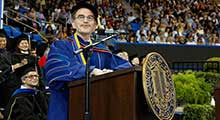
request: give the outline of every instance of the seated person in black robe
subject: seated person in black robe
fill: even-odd
[[[27,63],[23,60],[17,63],[13,64],[12,63],[12,53],[7,50],[8,42],[6,38],[6,34],[4,30],[0,30],[0,111],[3,112],[12,94],[16,89],[20,87],[20,82],[16,80],[16,76],[14,73],[14,71],[20,67],[21,67]]]
[[[21,34],[21,35],[15,38],[15,42],[16,42],[14,47],[15,51],[12,55],[12,64],[20,63],[22,61],[26,61],[26,64],[21,67],[17,68],[15,71],[16,76],[19,78],[20,78],[20,74],[24,71],[22,70],[30,66],[34,66],[37,65],[37,60],[38,62],[36,54],[32,54],[31,47],[31,43],[27,35],[23,34]]]
[[[6,109],[5,114],[4,116],[5,120],[46,120],[47,118],[47,114],[48,102],[46,98],[46,95],[41,91],[36,89],[39,83],[39,76],[35,69],[32,67],[28,67],[30,68],[26,68],[22,74],[21,80],[23,84],[22,84],[20,88],[15,91],[12,96]]]

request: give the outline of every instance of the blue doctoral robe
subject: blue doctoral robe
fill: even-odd
[[[85,77],[85,73],[86,67],[81,58],[80,54],[76,55],[75,56],[74,51],[78,49],[76,41],[77,41],[74,37],[73,35],[70,39],[66,40],[60,40],[55,42],[51,45],[49,54],[48,55],[47,62],[45,67],[46,77],[47,82],[51,90],[51,94],[50,99],[48,115],[48,120],[68,120],[68,93],[69,91],[67,87],[65,87],[66,83],[71,81],[78,80],[84,77]],[[94,47],[90,62],[90,68],[91,70],[95,68],[104,69],[104,68],[109,69],[115,70],[127,68],[131,67],[131,65],[128,61],[121,58],[116,55],[113,54],[106,49],[104,45],[100,44]],[[85,42],[83,39],[78,36],[78,40],[79,40],[81,46],[85,46],[89,44],[90,43]]]

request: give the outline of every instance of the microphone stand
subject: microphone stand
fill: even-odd
[[[84,51],[87,57],[86,58],[86,68],[85,75],[86,79],[85,77],[86,82],[85,91],[85,107],[84,120],[89,120],[91,119],[90,106],[90,96],[91,98],[90,91],[90,72],[91,72],[89,68],[90,66],[90,61],[92,54],[93,50],[92,52],[93,47],[110,39],[118,35],[116,34],[118,33],[114,34],[110,36],[99,41],[84,47],[85,48],[81,48],[75,51],[74,52],[75,55],[80,53]]]

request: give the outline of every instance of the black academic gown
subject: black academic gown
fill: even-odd
[[[46,120],[47,118],[47,114],[48,102],[46,98],[46,96],[43,92],[31,89],[27,89],[21,88],[23,89],[17,89],[14,93],[10,100],[5,112],[4,117],[5,115],[5,120],[42,120]]]
[[[1,69],[0,74],[0,84],[6,81],[7,79],[7,75],[11,73],[12,72],[11,63],[11,55],[9,51],[8,53],[8,51],[4,49],[0,49],[0,71]]]
[[[5,108],[12,94],[19,86],[20,85],[18,81],[16,81],[16,77],[12,70],[11,64],[12,66],[11,59],[11,53],[4,49],[0,49],[0,72],[1,70],[0,75],[0,108]]]
[[[28,63],[27,61],[27,64],[21,67],[16,69],[15,72],[16,76],[20,79],[21,76],[20,76],[24,69],[27,68],[31,67],[35,67],[36,64],[37,66],[37,61],[38,61],[36,56],[35,56],[28,54],[21,53],[15,52],[17,53],[13,53],[12,56],[12,64],[21,63],[21,62],[23,59],[27,59]]]

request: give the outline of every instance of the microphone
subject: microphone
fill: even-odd
[[[104,42],[111,39],[111,38],[115,37],[120,33],[116,32],[118,33],[114,33],[114,34],[107,37],[99,41],[92,44],[88,45],[83,48],[77,49],[79,50],[74,51],[74,54],[78,54],[83,51],[88,49],[92,48],[92,47]]]
[[[112,38],[117,36],[118,35],[120,34],[118,32],[114,32],[116,33],[113,33],[113,35],[111,35],[99,41],[104,42]]]

